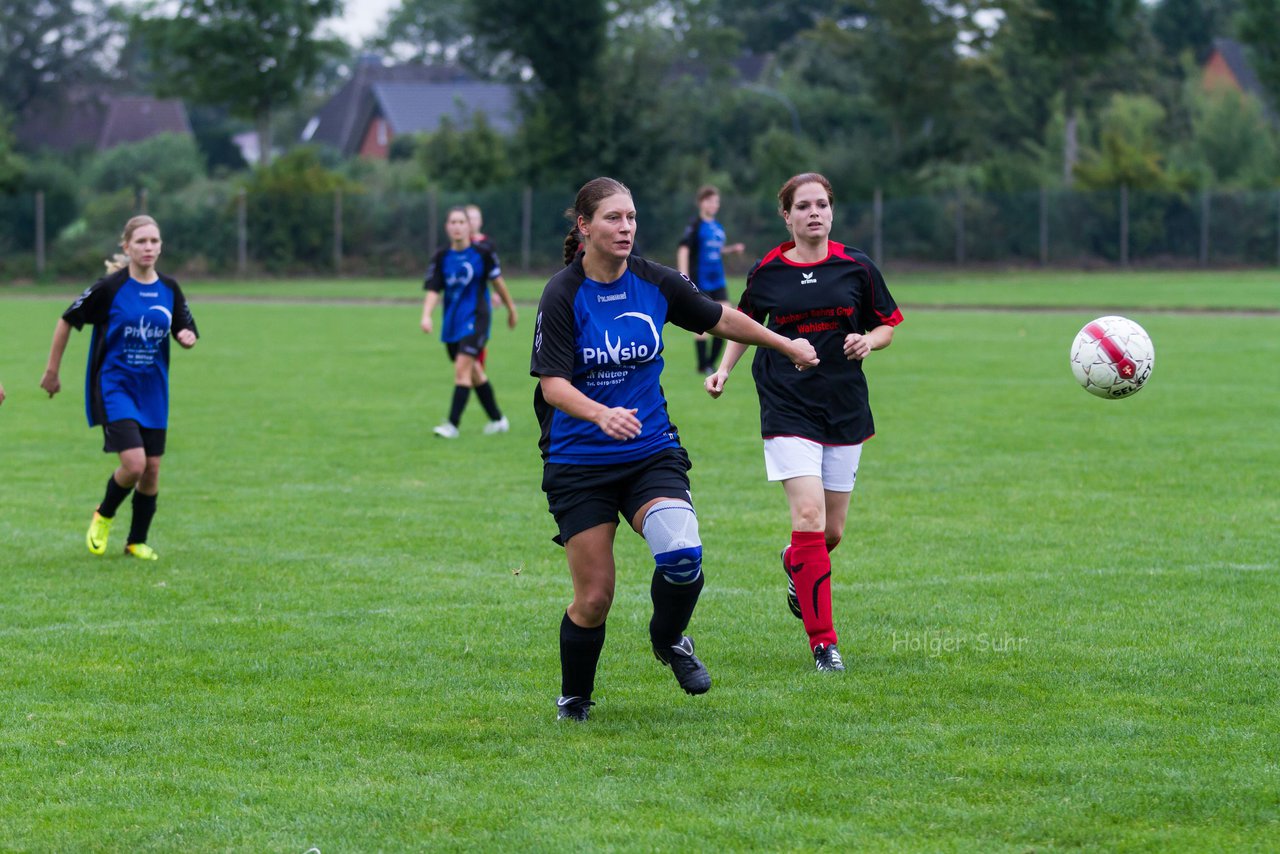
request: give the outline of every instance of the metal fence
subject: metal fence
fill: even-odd
[[[476,202],[484,209],[485,228],[510,272],[545,272],[560,267],[567,222],[561,213],[572,200],[572,191],[517,188],[476,193],[432,192],[338,192],[326,194],[250,194],[218,183],[201,190],[152,199],[127,193],[91,199],[72,223],[50,223],[43,194],[0,196],[0,277],[6,280],[62,276],[82,278],[112,251],[122,223],[144,209],[162,223],[167,268],[191,276],[320,275],[421,275],[435,249],[444,242],[443,214],[452,205]],[[1213,267],[1280,265],[1280,192],[1156,193],[1122,189],[1112,192],[1034,191],[1016,194],[963,194],[891,198],[878,192],[866,200],[837,199],[834,239],[862,248],[881,264],[1098,266]],[[746,256],[727,259],[736,274],[787,236],[773,201],[726,197],[719,216],[731,240],[747,243]],[[639,251],[655,260],[673,264],[677,240],[695,210],[690,198],[637,194]]]

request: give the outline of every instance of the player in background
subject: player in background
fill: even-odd
[[[429,335],[433,330],[432,314],[442,293],[444,298],[441,334],[449,359],[453,362],[455,387],[447,420],[433,429],[437,436],[450,439],[458,438],[460,420],[473,388],[490,420],[482,430],[486,434],[506,433],[510,424],[498,407],[492,386],[484,369],[485,347],[490,335],[492,307],[489,292],[490,283],[507,309],[509,329],[517,325],[517,310],[503,279],[498,258],[484,243],[472,243],[472,230],[464,206],[455,206],[448,211],[445,229],[451,243],[436,253],[428,269],[424,284],[426,292],[421,321],[421,329]]]
[[[93,326],[85,386],[86,408],[89,426],[102,425],[105,452],[118,454],[119,464],[109,479],[103,499],[95,511],[85,539],[91,554],[104,555],[116,511],[132,490],[133,494],[131,525],[124,554],[141,559],[156,560],[158,555],[147,543],[151,523],[156,512],[160,469],[166,445],[168,420],[170,336],[188,350],[199,340],[196,324],[177,281],[155,270],[163,246],[159,227],[150,216],[135,216],[126,223],[121,240],[123,253],[106,262],[107,275],[90,286],[62,315],[55,328],[47,366],[39,385],[52,397],[61,390],[59,370],[72,328],[79,330],[87,323]]]
[[[488,235],[483,232],[483,216],[481,208],[476,203],[466,204],[464,209],[471,227],[471,242],[484,244],[490,252],[496,253],[496,248]]]
[[[777,349],[798,370],[816,364],[810,343],[772,333],[745,315],[710,301],[675,270],[633,256],[637,215],[629,188],[612,178],[597,178],[583,185],[567,215],[573,224],[565,240],[565,267],[545,284],[534,331],[531,374],[539,379],[534,401],[541,428],[540,448],[544,462],[543,488],[559,531],[554,540],[565,548],[574,594],[560,624],[561,694],[557,701],[558,719],[587,720],[591,706],[598,660],[605,640],[605,622],[614,597],[616,569],[613,548],[619,516],[646,540],[655,562],[650,591],[654,609],[648,630],[655,657],[672,670],[682,690],[694,695],[709,691],[711,679],[686,632],[703,584],[702,547],[687,476],[691,464],[669,415],[661,387],[663,328],[668,321],[692,332],[706,332]]]
[[[716,218],[721,201],[718,189],[711,185],[704,185],[697,191],[696,198],[698,213],[688,224],[681,238],[677,251],[677,270],[690,278],[699,289],[727,308],[731,306],[728,293],[722,255],[744,252],[743,243],[726,244],[726,232]],[[711,374],[723,348],[723,340],[703,333],[694,339],[699,373]]]
[[[5,398],[4,389],[2,384],[0,384],[0,404],[2,404]]]
[[[773,249],[750,270],[738,309],[784,336],[803,335],[812,339],[821,362],[817,370],[800,374],[770,351],[758,350],[751,365],[759,399],[767,479],[781,482],[789,503],[792,533],[789,545],[781,553],[788,584],[787,601],[793,613],[803,621],[818,671],[844,671],[832,611],[830,552],[841,542],[864,440],[875,434],[863,362],[873,352],[889,346],[902,317],[878,269],[863,252],[831,240],[834,194],[825,176],[805,172],[786,181],[779,193],[780,213],[794,239]],[[730,342],[718,370],[706,379],[705,386],[712,398],[719,398],[745,347]]]

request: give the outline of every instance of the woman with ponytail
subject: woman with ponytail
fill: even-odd
[[[703,694],[712,682],[686,631],[703,585],[702,547],[689,489],[690,462],[668,413],[661,385],[664,324],[669,321],[685,329],[775,349],[799,371],[818,364],[810,343],[771,332],[744,314],[725,309],[674,270],[635,256],[636,213],[630,190],[612,178],[596,178],[582,187],[567,214],[572,224],[564,243],[566,267],[550,279],[541,296],[535,328],[530,374],[538,378],[534,404],[541,427],[540,446],[544,462],[543,488],[559,531],[554,540],[565,548],[574,595],[560,622],[561,691],[557,704],[558,719],[586,721],[591,707],[597,663],[605,640],[605,621],[613,600],[616,574],[613,547],[619,516],[644,538],[656,563],[651,582],[652,616],[648,629],[655,658],[672,670],[680,687],[689,694]]]
[[[59,370],[72,328],[79,330],[87,323],[93,326],[86,377],[85,400],[89,425],[103,427],[105,452],[118,454],[119,464],[108,481],[104,498],[95,510],[85,539],[91,554],[104,555],[116,511],[132,490],[133,494],[131,526],[124,553],[137,559],[156,560],[158,555],[147,543],[151,521],[156,511],[160,466],[167,440],[169,336],[189,350],[199,339],[195,321],[177,281],[155,270],[162,246],[158,224],[149,216],[135,216],[126,223],[121,239],[122,252],[106,262],[107,275],[90,286],[63,314],[57,323],[41,387],[52,397],[61,390]]]

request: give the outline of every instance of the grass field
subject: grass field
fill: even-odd
[[[84,424],[81,388],[88,334],[74,335],[63,368],[64,393],[51,402],[37,388],[52,328],[75,288],[0,290],[0,436],[5,454],[0,502],[0,850],[496,850],[1273,850],[1280,835],[1280,502],[1275,485],[1280,463],[1280,282],[1262,274],[1159,276],[1002,274],[973,281],[908,276],[895,291],[907,314],[893,347],[867,362],[879,435],[866,448],[845,542],[835,554],[834,599],[847,675],[815,675],[800,624],[787,612],[776,554],[788,532],[782,490],[764,482],[753,390],[744,364],[719,402],[703,394],[687,335],[669,326],[665,390],[691,456],[709,580],[691,631],[716,683],[707,696],[687,698],[647,651],[649,553],[638,536],[619,534],[619,581],[590,724],[556,724],[557,627],[571,587],[542,494],[528,368],[532,304],[515,332],[499,331],[491,347],[491,376],[514,427],[508,436],[480,436],[483,414],[474,400],[453,443],[433,438],[452,380],[440,342],[419,332],[416,282],[266,283],[271,302],[236,300],[249,286],[189,286],[203,338],[194,351],[174,353],[171,436],[152,541],[162,560],[146,566],[119,556],[129,508],[105,558],[89,556],[82,535],[113,463]],[[1156,341],[1155,375],[1137,398],[1109,403],[1087,395],[1070,378],[1066,350],[1084,321],[1123,305]],[[958,303],[1080,307],[1053,311],[938,310]],[[1268,310],[1262,315],[1154,311],[1186,307]],[[536,283],[516,280],[522,303],[536,298]]]

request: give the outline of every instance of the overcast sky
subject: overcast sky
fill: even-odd
[[[337,34],[353,44],[359,44],[372,35],[377,27],[388,15],[391,9],[399,5],[399,0],[347,0],[345,13],[342,18],[334,19],[330,24]]]

